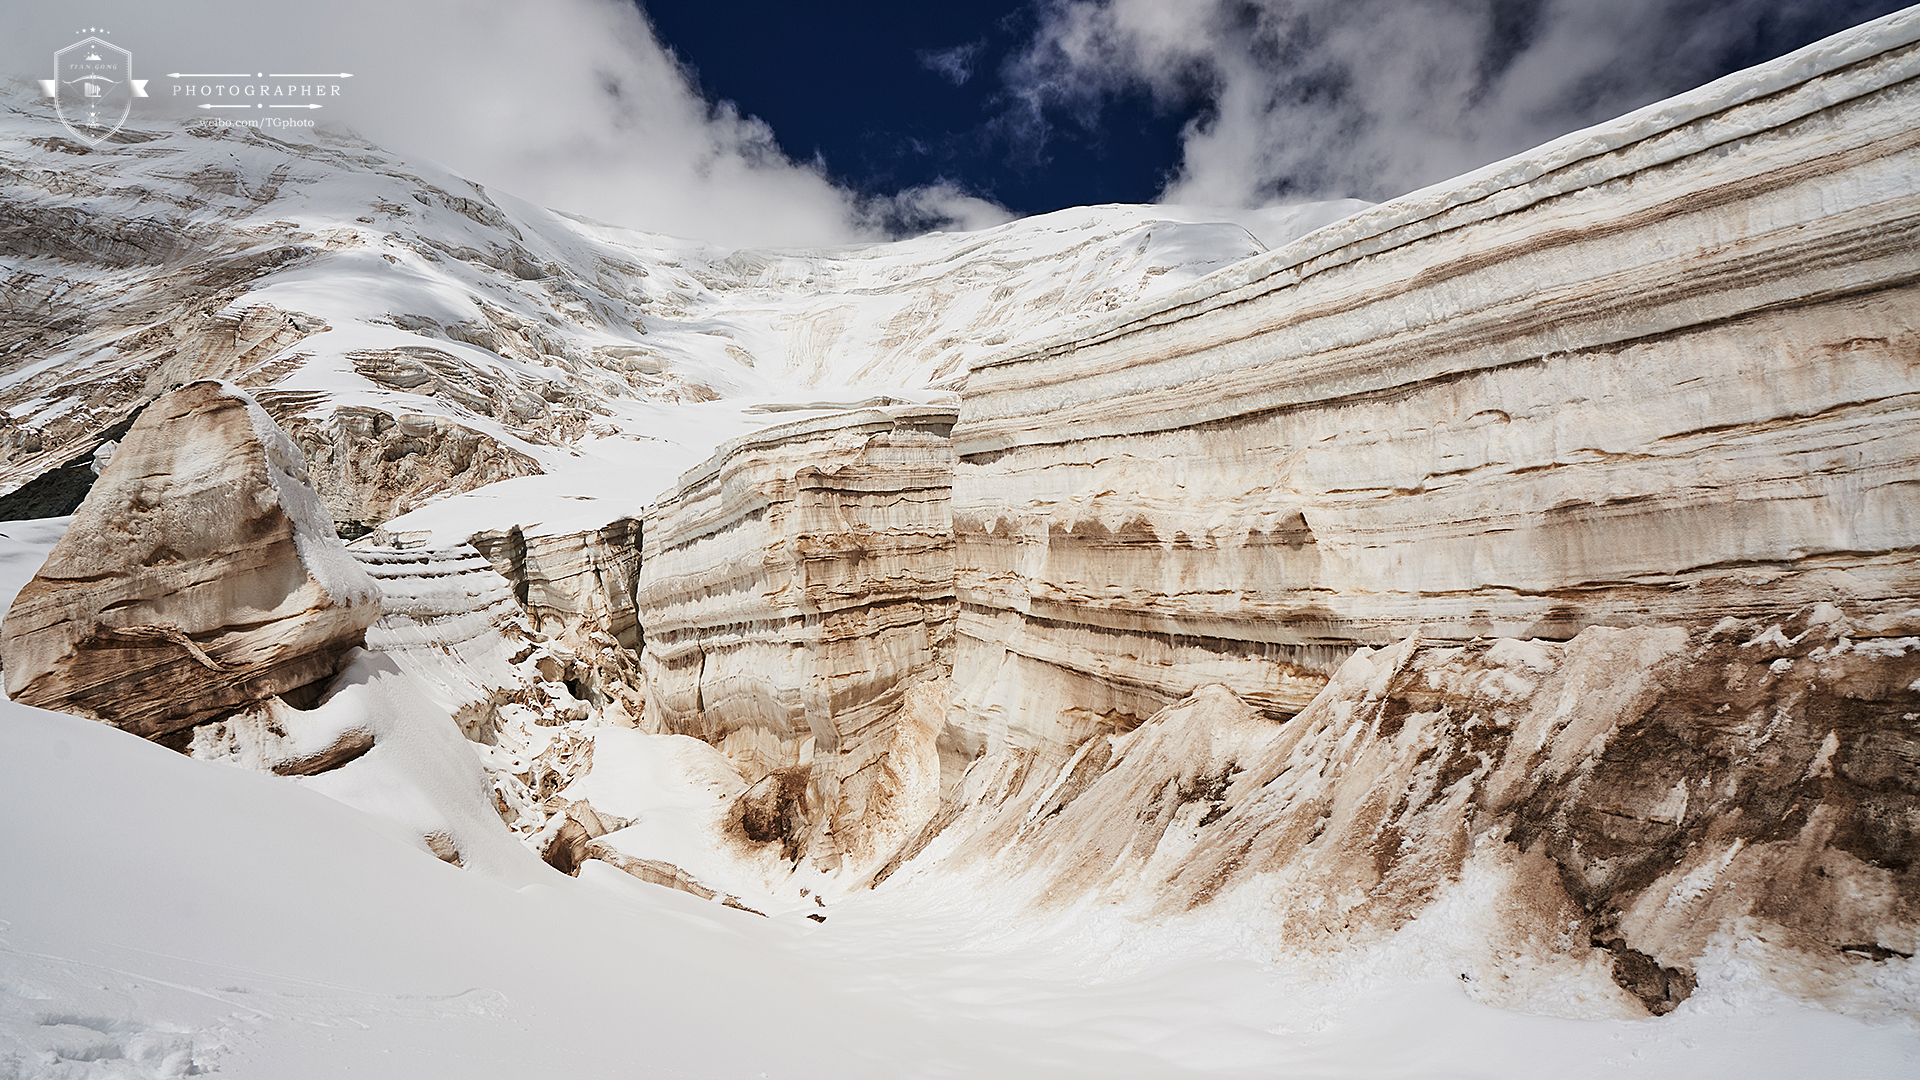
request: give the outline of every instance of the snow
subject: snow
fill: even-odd
[[[1088,905],[1044,922],[1010,909],[989,882],[927,874],[835,905],[817,926],[796,909],[767,920],[635,881],[595,863],[575,882],[536,865],[455,870],[422,851],[417,838],[430,812],[403,794],[424,788],[395,744],[382,745],[341,771],[299,783],[184,758],[99,724],[4,703],[0,714],[0,865],[34,868],[0,880],[0,1057],[23,1076],[184,1076],[190,1067],[273,1077],[606,1075],[640,1070],[701,1076],[1541,1076],[1689,1076],[1912,1075],[1920,1050],[1912,1021],[1872,1024],[1792,1004],[1728,971],[1703,973],[1703,991],[1663,1021],[1573,1021],[1521,1015],[1472,1002],[1458,979],[1426,969],[1471,927],[1458,918],[1415,930],[1338,977],[1259,966],[1235,942],[1244,918],[1153,930]],[[611,728],[600,733],[595,770],[569,794],[639,822],[613,837],[641,858],[682,854],[706,832],[712,797],[686,762],[706,749],[691,741]],[[366,661],[323,708],[415,717],[427,708]],[[66,524],[58,520],[0,527],[0,568],[8,593],[25,581]],[[418,736],[456,738],[448,722]],[[459,786],[458,768],[442,771],[442,786]],[[384,818],[320,795],[354,799]]]
[[[755,872],[753,865],[725,856],[729,846],[721,824],[727,805],[747,788],[732,765],[714,749],[695,739],[681,735],[656,735],[625,728],[603,728],[595,735],[593,769],[560,793],[569,800],[585,799],[596,809],[633,822],[607,835],[603,840],[625,855],[673,864],[707,888],[735,897],[757,912],[768,913],[814,909],[792,897],[776,896],[766,885],[768,874]]]
[[[1870,1024],[1771,998],[1730,970],[1663,1021],[1570,1021],[1497,1010],[1471,1000],[1457,977],[1397,978],[1410,959],[1389,954],[1331,984],[1236,958],[1208,933],[1162,933],[1082,909],[1047,923],[1005,918],[986,883],[954,878],[841,903],[817,926],[797,912],[765,920],[593,867],[577,881],[547,871],[516,885],[435,861],[377,818],[279,778],[185,758],[100,724],[0,703],[0,859],[33,872],[0,877],[0,1073],[32,1077],[229,1075],[282,1077],[552,1076],[879,1077],[950,1076],[1694,1077],[1909,1076],[1920,1063],[1920,1038],[1910,1023]],[[1421,950],[1417,932],[1393,947],[1404,954]]]
[[[1908,1077],[1920,1068],[1920,1027],[1912,1017],[1851,1018],[1792,1002],[1733,954],[1701,967],[1701,990],[1663,1020],[1567,1020],[1480,1004],[1461,962],[1485,936],[1485,885],[1471,879],[1392,940],[1334,970],[1256,963],[1258,926],[1271,914],[1232,908],[1150,926],[1093,901],[1043,917],[998,882],[962,873],[915,872],[824,909],[759,895],[766,918],[640,882],[596,861],[570,880],[515,849],[500,823],[471,817],[485,779],[445,713],[380,658],[363,654],[319,711],[328,723],[386,724],[374,749],[338,771],[295,781],[179,755],[98,723],[0,701],[0,867],[0,984],[0,1075],[34,1078],[230,1076],[491,1077],[653,1075],[712,1077],[1666,1077]],[[749,892],[708,849],[716,809],[737,783],[709,748],[692,740],[607,727],[597,737],[595,769],[565,794],[636,822],[606,838],[634,856],[679,860],[712,888]],[[67,521],[0,524],[0,589],[7,597],[31,576]],[[457,836],[468,865],[456,870],[424,850],[418,836],[434,826]],[[1539,993],[1564,992],[1565,980],[1541,979]],[[1890,964],[1887,978],[1920,978]]]
[[[344,766],[295,781],[402,827],[415,847],[431,852],[418,838],[434,834],[447,836],[467,867],[517,885],[543,878],[543,864],[512,838],[492,809],[492,785],[473,749],[446,710],[439,708],[391,658],[358,650],[336,679],[326,699],[306,715],[321,726],[337,719],[372,730],[374,748]]]
[[[744,250],[619,228],[536,206],[324,128],[276,133],[148,125],[137,154],[111,151],[85,211],[137,223],[163,209],[223,256],[298,249],[305,254],[257,276],[218,315],[235,323],[267,304],[325,325],[277,357],[272,390],[316,420],[350,406],[429,417],[475,431],[536,462],[542,472],[454,498],[427,490],[389,530],[424,533],[434,545],[457,544],[475,531],[516,525],[566,533],[640,511],[721,443],[800,412],[847,409],[881,394],[909,402],[954,386],[974,366],[1027,349],[1059,327],[1167,295],[1365,207],[1355,200],[1242,209],[1124,204],[1073,208],[972,232],[931,234],[895,243],[818,249]],[[362,374],[367,356],[427,348],[511,401],[585,413],[588,433],[555,430],[546,418],[491,415],[431,386],[400,389]],[[71,384],[42,394],[44,379],[82,359],[63,352],[0,376],[0,391],[32,399],[10,413],[42,422],[78,399]],[[34,141],[50,121],[33,101],[0,89],[0,143],[44,174],[68,164]],[[17,269],[44,269],[49,280],[106,288],[138,272],[79,267],[54,258],[20,256]],[[114,351],[126,327],[90,339],[85,361],[95,380],[141,359]],[[58,185],[21,189],[21,199],[57,218],[76,198]]]
[[[11,988],[5,996],[7,1049],[25,1076],[61,1075],[44,1054],[72,1032],[47,1031],[62,1014],[79,1014],[99,1045],[96,1062],[66,1069],[70,1075],[112,1075],[133,1036],[146,1032],[192,1036],[203,1070],[254,1076],[605,1075],[617,1068],[752,1076],[796,1055],[820,1065],[829,1055],[807,1034],[830,1018],[781,1004],[803,987],[750,953],[734,928],[700,918],[670,894],[643,908],[545,872],[552,882],[518,888],[447,866],[394,837],[376,819],[276,778],[189,760],[98,725],[8,705],[4,714],[6,864],[36,868],[0,884],[8,926],[0,936],[0,969]],[[746,1038],[738,1037],[735,1008],[755,1017]],[[32,807],[61,805],[58,827]],[[677,1046],[659,1047],[657,1032],[673,1032]]]
[[[222,391],[245,406],[254,435],[264,450],[269,481],[283,510],[292,524],[296,549],[305,568],[335,603],[344,606],[378,603],[381,593],[378,585],[345,549],[335,533],[333,520],[308,482],[304,456],[250,393],[230,383],[220,382]]]
[[[391,535],[407,535],[410,543],[434,547],[456,546],[476,533],[519,525],[527,535],[563,535],[598,528],[622,516],[636,516],[673,486],[681,473],[699,463],[714,444],[785,419],[780,413],[753,413],[735,401],[671,405],[645,404],[633,407],[645,420],[633,424],[645,437],[619,436],[585,440],[578,448],[581,457],[543,474],[500,481],[466,493],[437,500],[390,520],[385,527]]]
[[[699,741],[605,726],[594,733],[594,768],[560,794],[632,822],[601,839],[626,855],[668,862],[765,916],[640,882],[597,860],[569,879],[537,861],[494,816],[480,754],[449,716],[450,691],[395,656],[362,651],[303,723],[303,738],[367,729],[375,746],[338,770],[292,780],[184,757],[103,725],[0,701],[0,1077],[329,1076],[1122,1077],[1906,1077],[1920,1074],[1920,1022],[1911,1016],[1841,1015],[1794,1001],[1731,940],[1699,966],[1700,989],[1662,1020],[1574,1020],[1490,1007],[1468,961],[1485,942],[1496,882],[1471,874],[1402,931],[1363,955],[1274,962],[1260,936],[1283,916],[1244,897],[1150,924],[1092,899],[1043,916],[991,877],[911,865],[881,890],[820,902],[781,891],[727,852],[722,817],[741,780]],[[492,196],[499,213],[465,211],[449,192],[486,193],[440,171],[403,166],[366,146],[321,133],[253,227],[323,234],[310,261],[265,275],[225,315],[266,303],[326,319],[278,390],[324,392],[325,409],[360,404],[451,419],[532,457],[546,471],[419,507],[386,526],[415,545],[449,547],[484,528],[573,533],[640,511],[724,442],[886,395],[904,404],[938,401],[972,368],[1260,281],[1739,103],[1790,90],[1813,74],[1920,39],[1920,13],[1908,12],[1379,209],[1348,202],[1244,211],[1172,206],[1079,208],[984,230],[846,249],[754,253],[632,232]],[[424,344],[529,393],[544,387],[580,394],[592,407],[588,437],[544,442],[446,400],[396,392],[357,373],[351,355]],[[308,563],[343,600],[379,587],[338,546],[297,469],[298,452],[247,397]],[[168,136],[166,171],[147,175],[155,200],[196,198],[181,177],[215,160],[259,182],[287,156],[269,140]],[[396,312],[450,326],[506,315],[570,336],[551,353],[510,355],[400,325]],[[1500,997],[1559,1012],[1600,1009],[1605,973],[1535,972]],[[67,525],[62,520],[0,523],[0,593],[12,597]],[[695,402],[634,390],[588,356],[627,357],[719,397]],[[1546,645],[1501,641],[1493,654],[1516,673],[1551,668]],[[491,265],[506,253],[565,271],[562,291]],[[0,390],[79,359],[61,353],[0,377]],[[0,144],[25,154],[29,120],[0,114]],[[1884,978],[1910,996],[1920,976],[1910,962],[1886,964]],[[1367,654],[1380,687],[1411,647]],[[40,397],[7,412],[43,418],[72,401]],[[1907,638],[1853,644],[1886,655],[1917,646]],[[427,834],[445,836],[463,867],[436,858]],[[1712,887],[1709,866],[1675,883],[1684,892]],[[1776,626],[1747,645],[1788,643]],[[361,216],[382,203],[407,215]]]
[[[71,516],[56,518],[0,522],[0,596],[8,607],[16,595],[33,577],[44,563],[49,552],[71,523]]]
[[[1889,639],[1866,639],[1853,643],[1852,648],[1855,653],[1864,656],[1880,658],[1896,658],[1902,656],[1908,651],[1920,648],[1920,638],[1912,637]]]
[[[1278,249],[1312,232],[1369,208],[1372,204],[1355,198],[1316,203],[1298,204],[1277,204],[1254,209],[1200,206],[1161,203],[1155,206],[1156,213],[1168,220],[1188,223],[1229,222],[1243,228],[1268,249]]]

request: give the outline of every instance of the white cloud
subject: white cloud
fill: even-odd
[[[862,200],[830,180],[819,165],[787,159],[765,124],[725,104],[706,102],[633,4],[610,0],[206,0],[161,4],[146,0],[0,0],[0,73],[43,79],[51,54],[86,26],[108,27],[116,43],[134,50],[136,73],[146,78],[171,72],[352,71],[355,77],[326,116],[399,153],[430,158],[464,176],[533,201],[634,227],[740,245],[798,246],[876,239],[899,199],[929,212],[952,209],[944,227],[982,218],[991,207],[944,187],[880,201]],[[154,78],[149,91],[162,95],[171,80]]]
[[[977,41],[940,50],[921,50],[916,55],[922,67],[939,75],[956,87],[963,85],[973,76],[977,60],[984,47],[984,42]]]
[[[1095,123],[1101,104],[1119,94],[1142,91],[1168,107],[1204,106],[1183,134],[1183,159],[1163,196],[1167,201],[1252,206],[1281,197],[1389,197],[1481,165],[1706,81],[1763,33],[1829,32],[1874,14],[1874,0],[1730,0],[1704,5],[1692,0],[1049,0],[1036,36],[1007,72],[1025,124],[1037,130],[1049,111],[1063,111]]]
[[[869,229],[896,236],[914,234],[937,230],[952,231],[974,231],[1006,223],[1016,216],[997,204],[968,194],[950,183],[937,182],[932,184],[910,189],[891,196],[869,199],[862,203],[862,220]]]

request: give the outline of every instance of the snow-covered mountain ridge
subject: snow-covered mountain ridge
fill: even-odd
[[[5,254],[0,356],[15,358],[0,387],[8,428],[0,440],[0,487],[13,488],[91,451],[103,432],[166,387],[196,378],[227,378],[254,390],[306,452],[316,485],[338,521],[370,527],[431,500],[503,479],[604,465],[628,479],[619,500],[634,511],[722,439],[771,417],[742,410],[910,392],[956,379],[982,358],[1018,348],[1060,324],[1167,291],[1265,248],[1241,227],[1169,208],[1119,206],[1070,210],[985,231],[826,251],[736,251],[596,224],[518,202],[331,131],[280,138],[254,129],[137,121],[92,151],[67,139],[38,103],[17,91],[0,98],[0,248]],[[1266,213],[1258,225],[1276,242],[1350,211],[1357,202]]]

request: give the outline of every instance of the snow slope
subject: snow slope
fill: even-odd
[[[946,882],[839,905],[824,925],[793,914],[765,919],[641,884],[593,863],[578,881],[553,873],[519,888],[438,862],[380,820],[271,776],[185,758],[106,726],[3,702],[0,716],[0,942],[0,1075],[27,1077],[472,1077],[1254,1077],[1898,1077],[1920,1068],[1920,1035],[1911,1024],[1870,1024],[1769,997],[1730,974],[1663,1021],[1569,1021],[1506,1012],[1473,1003],[1451,977],[1420,972],[1419,944],[1404,942],[1334,987],[1232,958],[1221,939],[1171,937],[1083,910],[1050,923],[1008,919],[992,894]]]

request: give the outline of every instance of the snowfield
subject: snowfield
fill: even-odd
[[[1909,1023],[1868,1024],[1747,990],[1733,971],[1662,1021],[1577,1021],[1521,1015],[1473,1003],[1454,981],[1404,977],[1419,956],[1382,956],[1378,971],[1354,973],[1339,993],[1148,929],[1102,924],[1096,912],[1014,932],[990,914],[993,896],[948,885],[839,904],[824,925],[795,912],[765,919],[639,883],[592,863],[577,881],[550,871],[519,887],[441,863],[380,819],[270,776],[192,760],[96,723],[6,703],[0,706],[0,856],[9,869],[0,890],[0,1075],[26,1077],[504,1077],[1170,1077],[1909,1076],[1920,1063],[1920,1036]]]

